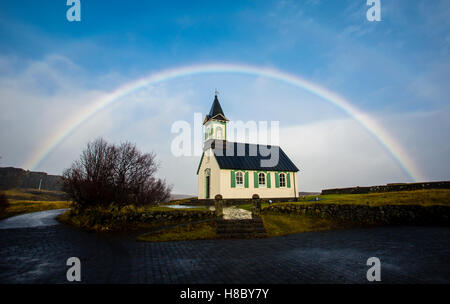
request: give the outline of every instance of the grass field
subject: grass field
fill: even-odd
[[[191,240],[210,239],[214,239],[218,238],[216,231],[216,226],[214,220],[213,221],[195,224],[190,224],[169,229],[156,233],[149,233],[143,234],[137,237],[137,241],[154,242],[179,241]]]
[[[313,218],[305,216],[284,214],[263,214],[261,215],[268,237],[272,237],[306,232],[340,229],[345,228],[343,225],[328,219]]]
[[[9,200],[35,201],[65,201],[69,198],[65,192],[59,191],[40,190],[36,189],[11,189],[9,190],[4,190],[1,192],[5,193]]]
[[[47,210],[70,208],[72,201],[68,201],[65,193],[57,191],[49,191],[33,189],[15,189],[3,191],[6,195],[8,199],[9,205],[6,209],[0,212],[0,219],[6,218],[22,214]]]
[[[325,203],[350,204],[363,204],[372,206],[389,205],[420,205],[424,206],[439,205],[450,205],[450,189],[430,189],[428,190],[402,191],[396,192],[375,193],[365,194],[341,194],[318,196],[324,201],[318,201]]]
[[[450,189],[431,189],[429,190],[403,191],[395,192],[376,193],[364,194],[347,194],[325,195],[307,196],[301,199],[297,202],[287,202],[290,204],[299,204],[303,205],[312,204],[353,204],[374,206],[389,205],[420,205],[424,206],[441,205],[450,205]],[[252,207],[251,204],[238,206],[249,211]],[[262,208],[268,207],[269,203],[263,203]],[[287,204],[283,202],[284,203],[274,203],[271,205],[278,205]],[[313,200],[318,197],[319,201]]]
[[[444,189],[436,189],[434,190],[425,190],[394,192],[381,193],[361,194],[323,195],[308,196],[301,198],[299,202],[287,202],[290,204],[299,204],[303,205],[314,204],[353,204],[374,206],[389,205],[420,205],[424,206],[441,205],[450,205],[450,190]],[[349,224],[340,223],[329,219],[315,218],[293,214],[276,214],[264,213],[261,214],[267,234],[270,237],[306,232],[350,228]],[[160,232],[156,234],[145,234],[137,238],[142,241],[175,241],[199,239],[213,239],[219,237],[212,229],[212,224],[193,225],[186,227],[180,227]],[[250,203],[238,207],[251,211],[252,207]],[[262,209],[266,208],[268,204],[263,202]],[[271,205],[281,205],[287,203],[274,203]],[[318,202],[314,199],[318,197]]]
[[[361,194],[322,195],[302,197],[299,202],[288,202],[292,204],[354,204],[374,206],[389,205],[420,205],[424,206],[441,205],[450,205],[450,189],[436,189],[434,190],[425,190]],[[56,191],[40,191],[35,189],[5,190],[10,205],[0,214],[0,219],[26,213],[54,209],[71,208],[71,202],[67,201],[64,193]],[[332,220],[312,218],[298,215],[278,214],[267,214],[262,214],[265,228],[269,237],[312,231],[316,231],[346,228]],[[141,241],[175,241],[201,239],[213,239],[218,238],[214,222],[206,222],[208,223],[191,224],[169,229],[158,233],[146,233],[137,238]],[[81,228],[88,227],[89,217],[69,217],[69,212],[60,216],[60,220]],[[153,229],[165,226],[160,223],[137,225],[142,229]],[[150,208],[154,211],[174,211],[174,209],[166,207],[142,207],[142,212],[146,208]],[[238,206],[244,209],[251,210],[251,204]],[[166,225],[177,224],[176,221],[167,221]],[[194,212],[203,209],[185,209]],[[268,203],[263,203],[262,208],[268,207]],[[281,205],[287,203],[274,203],[271,205]],[[183,200],[171,202],[178,204]],[[318,197],[318,202],[314,199]]]
[[[262,217],[263,221],[268,237],[273,237],[305,232],[338,229],[346,228],[345,226],[326,219],[314,219],[307,217],[295,215],[264,214]],[[155,233],[146,233],[137,237],[137,241],[154,242],[181,241],[191,240],[218,239],[221,237],[216,232],[216,226],[214,221],[202,223],[186,225],[169,229]]]

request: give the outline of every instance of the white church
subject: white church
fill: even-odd
[[[228,120],[223,111],[216,94],[212,107],[203,124],[205,128],[204,149],[197,172],[198,178],[198,199],[213,199],[218,193],[225,199],[250,199],[254,194],[258,194],[260,198],[269,199],[298,199],[298,181],[297,174],[299,170],[280,147],[255,144],[231,142],[227,141],[227,126]],[[270,167],[263,165],[262,161],[270,158],[265,151],[274,148],[278,148],[279,158],[275,165]]]

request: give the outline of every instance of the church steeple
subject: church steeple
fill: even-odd
[[[226,125],[228,121],[223,111],[217,96],[218,92],[216,91],[214,100],[210,110],[209,114],[206,115],[203,125],[205,126],[205,141],[212,139],[226,140]]]
[[[212,105],[209,113],[205,118],[204,124],[206,124],[206,122],[212,119],[214,119],[224,121],[228,121],[223,111],[219,101],[218,98],[217,93],[217,91]]]

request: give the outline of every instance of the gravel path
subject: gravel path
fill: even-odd
[[[252,218],[252,214],[250,211],[239,208],[235,206],[231,206],[233,207],[227,207],[223,208],[223,217],[225,220],[230,219],[250,219]]]

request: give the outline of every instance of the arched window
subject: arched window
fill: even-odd
[[[220,140],[224,139],[223,138],[223,131],[221,127],[217,127],[216,130],[216,138]]]
[[[211,169],[207,168],[206,170],[205,168],[205,176],[208,177],[211,175]]]
[[[286,187],[286,177],[285,173],[280,173],[279,176],[279,183],[280,187]]]
[[[261,188],[261,186],[265,186],[266,184],[266,177],[264,173],[259,173],[258,176],[258,184]]]
[[[241,172],[237,172],[235,176],[236,182],[236,186],[239,187],[243,187],[243,180],[244,182],[243,173]]]

